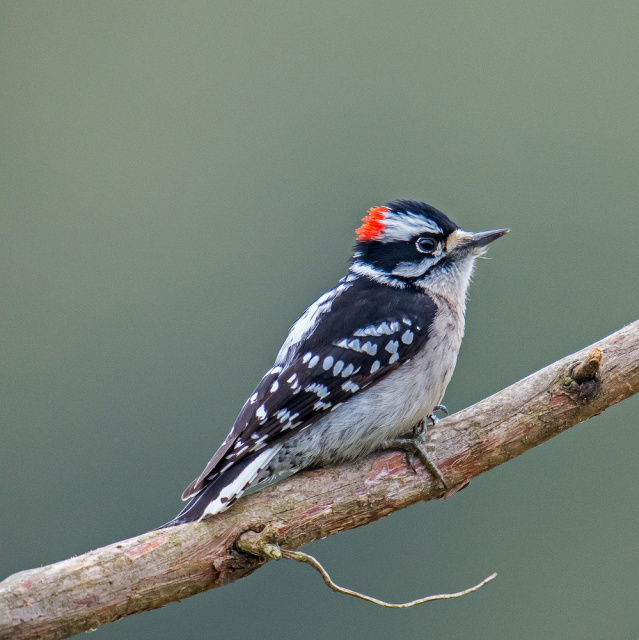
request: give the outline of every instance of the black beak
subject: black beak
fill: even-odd
[[[464,248],[479,248],[489,244],[490,243],[508,233],[511,229],[500,229],[482,232],[473,233],[471,238],[463,243]]]

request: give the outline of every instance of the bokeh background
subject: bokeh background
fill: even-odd
[[[508,226],[513,233],[491,246],[491,261],[481,261],[470,295],[466,339],[445,403],[456,411],[637,319],[639,252],[639,6],[638,2],[384,1],[214,1],[204,2],[4,2],[0,8],[2,154],[3,399],[0,575],[48,563],[148,530],[172,517],[180,507],[179,493],[213,454],[299,313],[344,273],[357,226],[367,208],[400,197],[426,200],[472,231]],[[405,611],[383,610],[330,592],[310,569],[293,563],[272,563],[245,581],[100,628],[97,638],[315,638],[636,639],[639,634],[638,400],[634,398],[484,476],[449,501],[416,506],[362,529],[341,534],[308,547],[343,584],[395,602],[470,586],[496,569],[500,577],[476,595]]]

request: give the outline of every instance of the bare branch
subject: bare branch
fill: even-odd
[[[311,541],[371,522],[420,501],[444,496],[441,485],[418,461],[414,472],[402,452],[385,452],[336,468],[317,469],[298,474],[239,500],[233,508],[206,521],[150,532],[55,564],[14,574],[0,584],[0,638],[62,639],[130,614],[148,610],[242,578],[261,566],[266,559],[240,551],[235,544],[243,533],[256,532],[260,543],[273,543],[283,550],[295,550]],[[450,495],[478,475],[522,453],[639,391],[639,320],[590,347],[558,361],[473,406],[440,421],[429,433],[435,463],[444,472]]]

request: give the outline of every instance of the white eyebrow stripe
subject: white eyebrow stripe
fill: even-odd
[[[390,242],[400,240],[409,240],[423,233],[443,234],[442,229],[433,220],[429,220],[419,215],[408,212],[409,213],[395,213],[385,218],[385,227],[383,236],[380,239],[381,242]]]

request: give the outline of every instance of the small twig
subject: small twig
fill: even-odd
[[[333,581],[328,573],[317,559],[310,555],[302,552],[282,549],[275,543],[266,543],[259,546],[259,555],[275,560],[285,558],[308,564],[319,572],[327,586],[335,592],[355,597],[386,608],[408,608],[416,605],[438,600],[457,598],[476,591],[495,578],[498,573],[493,573],[478,584],[474,586],[459,592],[433,595],[403,603],[389,603],[338,585]],[[255,553],[258,549],[250,544],[251,553]],[[246,550],[249,545],[242,544],[242,548]]]
[[[302,552],[297,551],[281,550],[282,557],[309,564],[319,572],[327,586],[336,592],[351,596],[388,608],[408,608],[416,605],[438,600],[450,599],[460,597],[470,593],[476,591],[496,577],[498,573],[493,573],[478,584],[465,590],[453,593],[441,594],[436,594],[411,601],[403,603],[389,603],[338,585],[331,579],[329,575],[320,563],[314,557]]]

